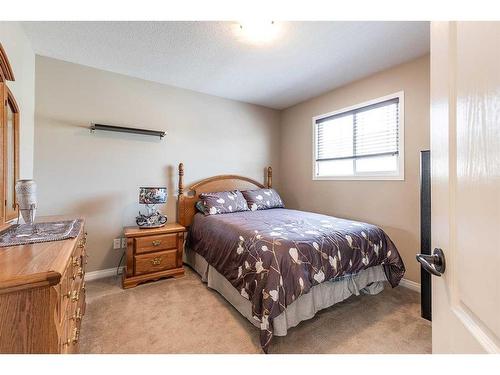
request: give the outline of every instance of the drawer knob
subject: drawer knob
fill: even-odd
[[[151,262],[152,265],[160,265],[162,260],[162,257],[156,257],[152,259]]]
[[[152,240],[152,245],[156,247],[160,245],[161,244],[161,240],[154,240],[153,242]]]

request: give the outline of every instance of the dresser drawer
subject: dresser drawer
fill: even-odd
[[[66,313],[66,309],[68,304],[68,293],[71,287],[70,273],[69,266],[61,278],[60,284],[58,285],[59,295],[59,300],[57,305],[57,309],[59,314],[59,320],[61,323],[64,319]]]
[[[80,323],[85,313],[85,309],[86,305],[85,301],[86,297],[85,293],[84,284],[83,284],[79,291],[78,296],[78,300],[73,301],[67,311],[67,319],[72,321],[75,324]]]
[[[64,354],[75,354],[79,352],[79,348],[80,328],[81,327],[80,323],[68,318],[65,331],[64,339],[61,344],[61,352]]]
[[[141,255],[135,256],[135,275],[149,273],[171,269],[176,268],[177,250],[170,250],[168,251],[164,251]]]
[[[65,318],[62,323],[62,325],[59,337],[59,349],[60,353],[65,354],[69,352],[70,342],[68,341],[70,333],[69,334],[71,323],[71,321],[67,318],[66,314],[64,314]]]
[[[177,249],[177,234],[165,234],[153,236],[141,237],[135,239],[135,250],[136,254],[151,252],[156,252],[162,250]]]

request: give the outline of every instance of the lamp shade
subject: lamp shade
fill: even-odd
[[[168,196],[166,187],[140,187],[139,198],[139,204],[163,204],[167,202],[167,196]]]

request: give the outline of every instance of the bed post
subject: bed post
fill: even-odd
[[[177,218],[177,222],[181,224],[181,225],[185,225],[185,201],[183,181],[184,172],[184,168],[183,163],[180,163],[178,167],[178,195]]]
[[[179,180],[178,187],[178,192],[179,196],[183,194],[184,188],[183,184],[184,168],[183,163],[180,163],[178,169]]]
[[[268,188],[272,188],[272,167],[269,166],[267,169],[267,186]]]

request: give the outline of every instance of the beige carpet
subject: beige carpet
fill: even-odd
[[[146,284],[127,290],[120,289],[120,278],[114,277],[87,283],[87,310],[83,321],[80,349],[82,353],[261,353],[258,330],[216,292],[206,287],[195,272],[187,268],[185,277],[178,279],[168,279]],[[383,292],[375,296],[366,295],[354,296],[343,302],[320,312],[313,318],[290,330],[286,337],[274,337],[269,353],[431,353],[431,324],[419,316],[419,294],[402,287],[392,289],[388,286]]]

